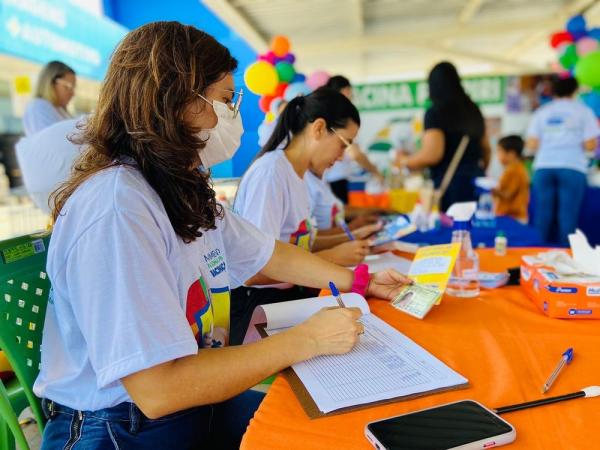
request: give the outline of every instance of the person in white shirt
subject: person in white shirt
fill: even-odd
[[[85,119],[78,118],[60,121],[32,135],[23,137],[18,141],[15,147],[19,165],[27,191],[36,206],[46,213],[50,213],[52,208],[49,204],[51,194],[58,186],[69,178],[73,163],[81,151],[80,145],[73,145],[69,140],[70,136],[75,136],[78,132],[78,124],[83,124]]]
[[[57,191],[53,214],[55,224],[48,252],[47,271],[52,286],[43,333],[41,370],[34,386],[48,418],[42,441],[42,449],[71,448],[112,448],[178,450],[205,448],[236,448],[261,396],[247,388],[290,365],[319,355],[348,353],[363,330],[356,308],[324,309],[298,326],[250,345],[228,346],[230,290],[255,274],[323,289],[331,279],[344,291],[352,290],[391,300],[409,280],[392,270],[368,276],[365,265],[351,271],[269,236],[217,204],[208,168],[231,157],[239,145],[243,129],[232,74],[238,64],[229,51],[208,34],[173,21],[146,24],[128,34],[114,52],[99,97],[98,109],[88,120],[79,138],[85,148],[69,180]]]
[[[359,264],[369,252],[369,243],[365,238],[377,230],[377,226],[373,226],[356,234],[356,240],[351,241],[343,232],[333,235],[320,235],[312,216],[309,194],[303,178],[308,170],[322,172],[340,158],[357,133],[360,122],[358,111],[346,97],[336,91],[322,88],[309,95],[294,98],[282,113],[271,137],[241,180],[234,203],[234,211],[252,223],[264,232],[284,242],[290,242],[308,251],[313,251],[321,257],[337,264],[348,266]],[[232,314],[238,324],[247,324],[255,306],[263,304],[313,296],[315,293],[298,286],[275,284],[263,279],[252,279],[233,292],[233,297],[246,299],[244,311],[239,309],[244,303],[236,301]],[[236,341],[246,332],[242,329],[231,333]]]
[[[554,86],[554,100],[538,109],[533,116],[527,132],[527,147],[536,153],[534,162],[533,191],[535,202],[534,223],[545,243],[554,241],[552,234],[553,229],[558,230],[558,244],[568,246],[568,235],[575,231],[578,221],[587,183],[587,169],[588,163],[585,152],[597,149],[600,132],[598,121],[591,109],[573,97],[579,88],[575,78],[555,79]]]
[[[71,67],[59,61],[50,61],[43,69],[39,75],[36,88],[35,97],[27,106],[23,118],[23,127],[26,136],[30,136],[59,121],[71,118],[71,116],[66,108],[75,94],[76,84],[76,73]]]

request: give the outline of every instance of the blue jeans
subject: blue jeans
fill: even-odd
[[[44,400],[42,405],[48,420],[43,437],[41,450],[98,450],[113,449],[117,450],[144,449],[178,450],[207,449],[239,449],[242,436],[251,418],[265,395],[254,391],[247,391],[234,398],[222,403],[184,410],[158,419],[149,419],[132,403],[122,403],[113,407],[96,411],[78,411]]]
[[[535,198],[535,209],[534,224],[540,233],[542,238],[546,242],[552,242],[552,231],[556,230],[558,234],[558,244],[568,246],[568,235],[574,232],[577,226],[587,182],[586,175],[581,172],[570,169],[539,169],[534,172],[533,187]]]

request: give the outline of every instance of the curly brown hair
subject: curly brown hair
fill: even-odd
[[[199,164],[198,153],[206,143],[197,137],[198,130],[185,123],[184,112],[187,106],[198,99],[196,93],[204,93],[207,87],[235,70],[238,64],[228,50],[211,36],[193,27],[174,22],[154,22],[130,32],[117,47],[112,57],[99,97],[97,109],[74,140],[86,147],[74,165],[70,179],[52,194],[53,216],[55,221],[66,202],[79,186],[95,174],[107,168],[126,163],[128,158],[132,158],[147,181],[160,196],[174,230],[186,243],[202,236],[202,230],[214,229],[216,220],[223,212],[215,197],[210,181],[210,174],[195,169]]]

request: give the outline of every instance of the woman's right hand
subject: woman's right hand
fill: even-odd
[[[342,308],[337,307],[322,309],[304,322],[293,329],[302,334],[302,337],[308,341],[311,349],[312,357],[323,355],[347,353],[355,346],[359,339],[359,334],[364,331],[364,327],[358,320],[362,314],[360,308]]]
[[[332,248],[333,257],[331,261],[339,265],[346,266],[354,266],[361,263],[370,251],[369,240],[353,240],[338,245]]]
[[[363,226],[357,229],[356,228],[352,233],[356,239],[365,239],[371,236],[381,230],[383,226],[383,222],[376,222],[376,223]]]

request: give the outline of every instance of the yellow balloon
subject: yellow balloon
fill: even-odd
[[[265,118],[265,122],[267,123],[271,123],[274,119],[275,121],[275,116],[273,112],[270,111],[266,113]]]
[[[250,65],[246,70],[244,74],[244,81],[249,90],[255,94],[260,95],[271,95],[275,90],[279,82],[277,73],[273,65],[266,61],[261,60]]]

